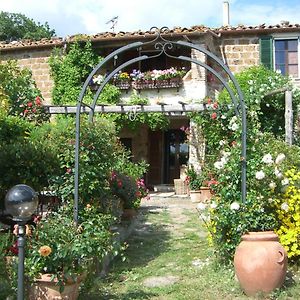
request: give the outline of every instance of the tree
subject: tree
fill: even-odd
[[[55,35],[55,30],[51,30],[47,22],[43,25],[44,24],[37,23],[32,19],[29,18],[22,14],[18,13],[12,13],[0,11],[0,41],[8,41],[24,39],[29,39],[38,40],[44,38],[50,38]]]

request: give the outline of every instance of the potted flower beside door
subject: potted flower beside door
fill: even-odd
[[[189,188],[190,197],[192,202],[205,202],[209,201],[212,195],[210,189],[208,185],[209,182],[208,177],[208,173],[206,169],[204,167],[198,174],[196,171],[194,167],[190,165],[186,172],[187,176],[186,175],[186,180],[188,184]]]

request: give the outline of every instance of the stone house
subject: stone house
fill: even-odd
[[[257,26],[225,26],[218,28],[210,28],[203,26],[194,26],[190,28],[175,28],[164,32],[163,36],[174,41],[184,40],[202,46],[219,57],[229,68],[234,74],[249,66],[262,64],[281,73],[292,77],[296,85],[300,85],[300,69],[298,65],[300,52],[300,25],[287,22],[282,23],[271,27],[264,24]],[[188,163],[194,163],[195,157],[195,150],[188,146],[184,132],[179,128],[189,126],[189,119],[183,114],[170,117],[170,127],[166,130],[151,131],[148,127],[142,126],[138,132],[131,132],[125,129],[121,135],[122,141],[131,149],[135,160],[144,159],[151,165],[146,179],[149,185],[170,184],[180,176],[180,168]],[[178,87],[169,87],[152,89],[142,88],[137,91],[133,89],[124,90],[122,96],[125,100],[133,92],[138,92],[141,96],[149,98],[151,103],[163,102],[168,104],[201,100],[207,96],[214,97],[222,87],[216,78],[204,69],[196,65],[164,56],[158,58],[133,64],[124,71],[130,72],[134,69],[145,71],[157,69],[180,68],[184,67],[188,71],[183,80],[183,84]],[[66,51],[68,45],[79,39],[78,35],[64,38],[54,38],[50,40],[32,41],[21,41],[8,43],[0,42],[0,61],[16,59],[20,66],[30,68],[38,87],[41,91],[46,103],[51,104],[51,90],[53,86],[48,63],[48,59],[55,46]],[[150,41],[153,37],[153,31],[121,32],[117,33],[107,32],[89,36],[93,47],[98,54],[105,57],[116,49],[135,41]],[[215,67],[204,54],[195,51],[177,48],[172,50],[175,55],[182,54],[189,57],[195,58]],[[132,51],[116,58],[114,64],[120,64],[136,56],[136,52]],[[155,49],[143,49],[144,53],[155,53]],[[137,55],[143,55],[142,51]]]

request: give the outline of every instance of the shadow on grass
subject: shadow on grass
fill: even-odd
[[[119,293],[118,295],[110,294],[104,294],[106,295],[100,294],[89,294],[88,296],[80,298],[78,299],[101,300],[129,300],[140,299],[138,300],[144,299],[142,300],[150,299],[156,296],[158,296],[159,295],[151,292],[146,292],[139,290],[138,291],[123,293]]]
[[[147,265],[147,263],[166,251],[168,249],[169,245],[170,234],[167,223],[163,216],[163,211],[157,210],[163,208],[154,206],[141,207],[135,228],[127,241],[129,246],[125,253],[126,261],[122,263],[118,260],[112,264],[113,270],[118,269],[129,270],[136,267]],[[152,219],[150,214],[154,215],[155,222]]]
[[[170,246],[170,234],[168,226],[168,214],[165,212],[163,207],[157,206],[149,206],[145,207],[141,207],[139,214],[135,223],[135,227],[130,237],[127,239],[128,247],[125,252],[126,261],[122,261],[120,257],[115,258],[113,262],[110,265],[110,271],[106,278],[96,278],[93,287],[88,292],[86,291],[81,294],[79,299],[112,299],[110,300],[119,299],[125,300],[128,299],[149,299],[157,295],[140,289],[132,291],[132,287],[128,292],[119,290],[113,291],[112,287],[121,283],[124,288],[127,287],[121,282],[128,281],[134,281],[135,272],[134,271],[135,268],[143,268],[151,261],[165,252]]]

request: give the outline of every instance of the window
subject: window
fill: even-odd
[[[299,41],[298,37],[284,38],[264,37],[260,39],[260,62],[265,66],[270,69],[276,70],[280,71],[282,75],[289,75],[293,77],[299,78],[299,69],[298,65],[299,59]]]
[[[296,39],[284,39],[280,40],[278,39],[274,40],[275,62],[275,70],[279,70],[283,75],[290,75],[294,77],[298,77],[298,40]]]

